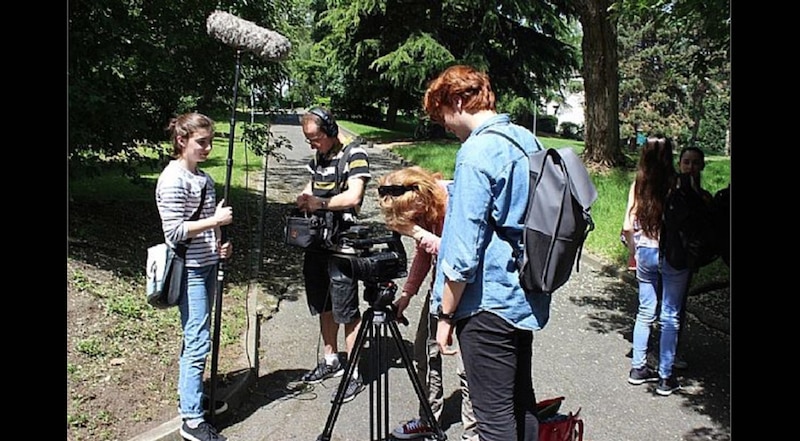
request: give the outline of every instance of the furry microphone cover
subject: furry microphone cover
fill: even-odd
[[[282,60],[287,56],[291,48],[291,43],[287,38],[276,32],[258,26],[254,23],[222,11],[216,11],[207,18],[207,28],[208,34],[226,44],[235,48],[248,51],[265,60]]]

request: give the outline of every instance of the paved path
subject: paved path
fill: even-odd
[[[691,367],[678,373],[685,390],[669,397],[656,396],[653,385],[631,386],[626,381],[630,363],[629,355],[636,304],[636,291],[630,284],[604,270],[603,265],[585,254],[579,271],[554,295],[550,323],[534,337],[533,379],[538,399],[565,395],[562,411],[582,410],[586,441],[671,441],[730,440],[730,331],[711,328],[689,315],[685,356]],[[309,388],[297,380],[316,363],[321,345],[316,317],[309,315],[304,296],[297,252],[288,249],[284,255],[265,259],[265,272],[274,275],[265,289],[279,301],[277,309],[260,327],[261,342],[258,377],[238,407],[219,419],[221,431],[230,441],[315,441],[324,432],[331,408],[330,397],[340,381],[335,378]],[[416,415],[418,399],[392,340],[385,346],[391,350],[387,399],[370,395],[370,388],[342,407],[332,426],[331,441],[383,440],[378,434],[392,429],[398,423]],[[273,134],[286,136],[295,147],[280,164],[271,160],[268,171],[268,210],[285,211],[306,180],[302,167],[312,151],[304,141],[295,115],[272,127]],[[445,357],[445,409],[442,421],[449,440],[460,440],[459,397],[453,357]],[[382,146],[368,148],[374,178],[403,165]],[[369,185],[362,213],[366,222],[381,222],[376,204],[375,178]],[[422,301],[414,299],[406,315],[412,320],[408,327],[400,326],[406,346],[410,350]],[[390,425],[371,433],[370,422],[376,408],[383,412],[387,402]],[[361,373],[374,379],[366,367],[370,351],[364,350],[361,359]],[[282,240],[273,216],[270,240]],[[410,242],[404,242],[410,253]]]

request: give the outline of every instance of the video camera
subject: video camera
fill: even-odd
[[[394,232],[390,235],[381,237],[369,237],[369,226],[355,225],[339,234],[339,244],[344,247],[350,247],[356,250],[356,255],[336,254],[332,256],[333,264],[345,275],[353,279],[363,281],[365,286],[364,299],[375,308],[382,308],[392,304],[397,287],[391,280],[407,276],[407,255],[399,233]]]

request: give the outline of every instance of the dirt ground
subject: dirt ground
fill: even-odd
[[[162,240],[155,204],[150,199],[137,202],[70,200],[68,211],[67,304],[67,439],[71,441],[93,440],[124,441],[159,425],[178,415],[177,382],[181,335],[177,308],[158,310],[145,303],[144,285],[144,267],[147,247]],[[233,257],[226,278],[222,320],[218,372],[218,387],[225,385],[225,373],[248,367],[242,358],[241,339],[243,309],[245,293],[239,288],[246,256]],[[232,227],[232,233],[245,237],[246,232],[235,229],[247,227],[248,222],[242,222],[242,227]],[[208,378],[210,361],[205,372]]]

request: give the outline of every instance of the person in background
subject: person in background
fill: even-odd
[[[423,102],[425,111],[432,120],[442,125],[462,142],[456,154],[454,180],[450,188],[430,306],[437,316],[437,341],[443,354],[452,354],[453,332],[457,335],[468,382],[479,434],[482,441],[536,440],[539,426],[532,378],[533,334],[544,327],[549,318],[551,296],[543,293],[526,294],[521,285],[510,243],[520,243],[529,189],[528,153],[542,148],[535,136],[527,129],[511,122],[509,115],[496,113],[495,95],[488,75],[470,66],[455,65],[448,68],[429,83]],[[516,141],[522,150],[504,136],[487,130],[498,131]]]
[[[692,176],[696,191],[700,193],[706,203],[710,204],[714,196],[702,187],[702,172],[705,167],[705,159],[703,151],[697,147],[685,147],[680,151],[678,164],[679,172],[683,174],[688,174]]]
[[[158,176],[155,198],[166,243],[175,245],[190,238],[185,257],[186,273],[181,284],[182,291],[178,306],[183,337],[179,366],[178,394],[180,414],[183,420],[180,430],[181,437],[193,441],[226,441],[204,417],[204,408],[209,409],[208,400],[203,394],[203,375],[207,357],[211,349],[210,322],[212,300],[217,293],[217,266],[220,259],[228,259],[233,252],[231,242],[221,243],[221,227],[233,221],[232,207],[225,207],[222,199],[217,205],[213,179],[197,166],[207,160],[213,146],[214,121],[201,113],[186,113],[170,120],[167,130],[172,140],[173,158]],[[214,405],[216,414],[227,409],[227,403],[221,402]],[[198,220],[188,220],[201,205],[202,206]],[[200,200],[204,187],[206,191],[205,200]]]
[[[452,181],[443,181],[441,173],[432,173],[419,167],[413,166],[389,173],[379,180],[378,194],[380,207],[388,228],[414,239],[416,246],[416,252],[401,294],[394,303],[398,319],[402,318],[411,298],[417,294],[423,281],[435,266],[436,256],[438,255],[447,203],[447,184]],[[444,401],[442,375],[442,359],[436,339],[436,318],[430,312],[430,290],[427,291],[419,319],[414,342],[414,357],[417,374],[428,395],[428,403],[434,416],[438,421],[443,410]],[[460,381],[462,401],[461,413],[463,428],[462,440],[477,441],[476,423],[472,410],[467,381],[460,354],[456,354],[458,359],[457,372]],[[421,403],[419,417],[408,421],[395,429],[392,434],[396,439],[410,439],[435,435],[430,422],[426,420]]]
[[[343,231],[355,224],[367,183],[371,178],[367,153],[356,140],[345,157],[345,141],[332,114],[326,108],[314,107],[301,117],[302,130],[307,142],[316,153],[306,166],[310,179],[296,199],[296,207],[303,212],[333,211],[338,224],[339,231]],[[348,359],[352,353],[361,320],[358,291],[358,281],[342,273],[332,262],[332,256],[342,249],[310,248],[304,252],[303,272],[308,305],[312,315],[318,315],[324,355],[315,368],[305,374],[301,379],[306,383],[315,384],[344,373],[344,363],[339,358],[337,339],[340,325],[344,325],[346,348]],[[351,377],[347,382],[343,402],[349,402],[365,387],[356,366]],[[338,176],[337,168],[341,160],[346,162],[342,176]],[[337,178],[341,188],[339,192],[336,188]],[[333,392],[332,401],[336,395],[338,389]]]
[[[689,276],[689,269],[677,270],[659,253],[659,243],[665,200],[676,179],[671,140],[663,136],[648,137],[642,149],[634,181],[630,187],[623,225],[624,234],[633,234],[636,248],[637,269],[636,274],[639,285],[639,305],[634,327],[631,368],[628,378],[630,384],[639,385],[649,382],[657,382],[656,393],[666,397],[681,387],[672,372],[678,331],[680,324],[679,320]],[[651,327],[658,315],[661,332],[659,340],[659,360],[657,373],[645,364]],[[659,288],[661,293],[660,312],[659,307]]]
[[[682,149],[679,155],[678,166],[680,174],[688,174],[692,176],[692,181],[695,186],[695,190],[700,194],[705,202],[711,206],[713,198],[710,192],[702,188],[701,175],[705,167],[705,160],[703,151],[697,147],[690,146]],[[688,364],[680,355],[682,347],[681,343],[686,325],[686,305],[688,298],[688,290],[694,273],[690,273],[686,286],[687,292],[684,296],[679,318],[680,326],[677,339],[676,352],[673,364],[674,369],[688,369]]]

